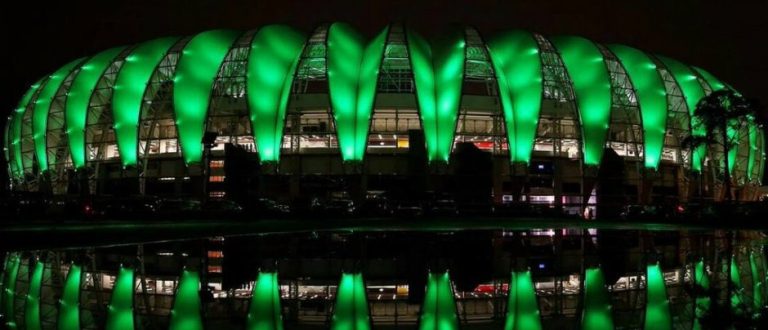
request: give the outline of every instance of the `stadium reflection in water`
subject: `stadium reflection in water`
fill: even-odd
[[[614,329],[683,329],[717,327],[728,321],[756,326],[766,303],[766,234],[760,231],[690,230],[668,231],[588,229],[539,229],[531,230],[314,232],[222,237],[124,246],[8,252],[3,263],[1,312],[7,328],[112,329],[364,329]]]

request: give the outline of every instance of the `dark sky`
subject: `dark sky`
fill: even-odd
[[[478,0],[474,1],[409,1],[393,0],[378,2],[361,0],[353,1],[289,1],[285,0],[253,1],[174,0],[170,1],[57,1],[48,5],[30,0],[2,2],[0,11],[3,37],[2,50],[6,86],[0,95],[0,101],[5,112],[13,109],[27,86],[43,75],[51,72],[70,60],[114,46],[135,43],[161,36],[191,34],[211,28],[232,28],[244,30],[270,23],[288,23],[309,33],[319,22],[346,21],[370,36],[390,21],[404,21],[426,34],[432,34],[453,23],[462,23],[475,26],[486,36],[496,31],[511,28],[521,28],[549,35],[568,34],[581,35],[603,43],[623,43],[648,51],[669,56],[707,69],[748,96],[760,98],[763,104],[768,104],[765,79],[768,74],[768,37],[768,1],[705,1],[683,0],[649,1],[567,1],[560,3],[545,0],[527,1]],[[750,4],[736,5],[732,2],[746,2]]]

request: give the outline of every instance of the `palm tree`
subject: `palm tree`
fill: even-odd
[[[729,152],[734,149],[744,134],[748,134],[747,125],[755,119],[760,106],[758,102],[748,99],[729,89],[723,89],[714,92],[701,99],[697,104],[696,109],[691,119],[692,134],[684,140],[683,144],[691,148],[692,153],[701,146],[719,146],[723,154],[723,188],[725,192],[725,202],[732,201],[731,190],[732,183],[729,162],[734,160],[728,157]],[[702,132],[697,135],[693,132]]]

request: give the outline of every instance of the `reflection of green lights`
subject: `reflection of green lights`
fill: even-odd
[[[74,167],[78,169],[82,168],[85,164],[86,155],[85,146],[85,128],[87,117],[87,112],[92,93],[103,73],[112,62],[112,61],[125,47],[117,47],[102,52],[92,57],[82,65],[79,71],[73,80],[67,95],[65,113],[66,130],[70,149],[70,153]]]
[[[608,72],[600,51],[594,43],[581,37],[552,37],[552,42],[560,53],[564,64],[572,81],[577,100],[581,126],[582,128],[583,160],[585,165],[599,165],[601,160],[609,126],[611,107],[611,86]]]
[[[709,279],[703,260],[699,260],[694,266],[694,281],[697,288],[706,295],[694,297],[695,299],[695,317],[694,317],[692,329],[697,330],[702,328],[700,320],[707,312],[709,310],[711,303],[710,298],[705,294],[707,294],[710,287]]]
[[[15,178],[22,178],[23,174],[23,170],[21,140],[23,116],[31,99],[40,86],[44,79],[40,79],[28,89],[22,98],[9,121],[8,137],[7,142],[10,150],[7,159],[10,164],[11,170]]]
[[[262,28],[254,35],[249,53],[247,75],[247,97],[254,138],[258,149],[260,161],[278,162],[282,139],[285,115],[295,71],[306,37],[295,29],[281,25],[271,25]]]
[[[755,311],[760,310],[763,306],[763,296],[762,292],[764,284],[759,273],[758,265],[758,261],[753,251],[749,256],[750,260],[750,264],[752,283],[752,291],[753,289],[752,297],[753,307]]]
[[[248,313],[246,329],[251,330],[283,330],[280,302],[280,290],[277,273],[267,273],[261,272],[258,276],[257,280],[253,289],[251,302]]]
[[[337,295],[331,322],[331,330],[367,330],[371,329],[366,290],[363,279],[362,274],[358,273],[354,274],[348,273],[343,273],[337,291]]]
[[[202,143],[212,87],[220,67],[231,46],[240,33],[235,31],[227,30],[214,30],[200,33],[191,39],[184,49],[179,59],[175,73],[173,99],[179,143],[184,160],[187,164],[199,162],[202,158]]]
[[[173,310],[171,312],[170,323],[169,330],[203,330],[203,324],[201,314],[201,304],[199,292],[200,285],[200,281],[198,273],[194,271],[187,271],[185,270],[180,278],[174,302]]]
[[[388,29],[387,27],[366,44],[365,39],[349,25],[342,23],[334,23],[328,31],[328,77],[332,107],[337,129],[337,133],[343,161],[362,161],[365,153],[371,116],[372,114],[380,65],[383,57]]]
[[[657,56],[660,61],[664,64],[679,86],[687,105],[691,118],[692,136],[703,136],[707,133],[697,124],[698,120],[693,116],[695,112],[698,101],[705,96],[705,91],[699,83],[693,71],[686,65],[676,60],[661,56]],[[706,152],[706,146],[697,147],[693,154],[691,166],[693,170],[700,172],[701,168]]]
[[[719,80],[719,79],[707,71],[696,67],[692,68],[703,78],[713,91],[723,90],[728,87]],[[728,162],[728,171],[732,174],[735,167],[739,141],[735,141],[735,144],[731,146],[727,156]],[[735,140],[738,134],[738,130],[733,129],[730,125],[738,125],[738,121],[730,121],[728,125],[727,132],[728,139],[732,141]],[[720,162],[724,164],[724,161]]]
[[[667,295],[664,278],[661,268],[658,264],[652,264],[647,266],[646,281],[647,279],[646,307],[644,329],[649,330],[672,330],[672,322]]]
[[[59,302],[58,329],[61,330],[76,330],[80,329],[80,319],[79,314],[80,310],[79,305],[81,281],[82,281],[82,272],[80,266],[73,264],[70,267],[68,275],[64,285],[62,298]]]
[[[505,326],[504,330],[540,330],[542,327],[535,290],[530,271],[512,272],[509,288],[509,296]]]
[[[35,153],[38,163],[39,173],[47,171],[48,167],[48,163],[46,143],[49,111],[53,100],[65,79],[75,67],[79,63],[84,59],[81,58],[64,65],[51,75],[40,91],[34,105],[32,116],[32,129]]]
[[[42,285],[43,273],[46,265],[40,261],[36,261],[33,271],[29,280],[29,289],[26,297],[25,308],[25,325],[27,330],[40,330],[41,328],[40,310],[41,306],[40,301]]]
[[[447,163],[451,152],[458,115],[459,104],[461,96],[465,57],[465,43],[461,31],[455,30],[434,41],[430,42],[407,28],[406,35],[411,65],[413,73],[422,126],[426,144],[428,160]]]
[[[489,40],[487,44],[489,52],[494,68],[500,90],[500,94],[506,127],[511,162],[529,163],[538,125],[543,86],[541,62],[538,49],[538,44],[531,33],[517,30],[503,33]]]
[[[453,291],[451,285],[449,274],[445,273],[430,273],[428,277],[424,303],[423,303],[421,315],[419,321],[419,330],[455,330],[459,329],[458,317],[456,313],[456,308]]]
[[[5,313],[5,326],[10,329],[16,329],[15,312],[15,287],[21,262],[18,254],[13,253],[8,256],[9,259],[6,266],[3,280],[2,301],[2,306],[0,306],[0,312]]]
[[[113,89],[112,104],[115,136],[121,161],[123,166],[136,165],[138,152],[138,127],[144,95],[150,79],[155,69],[171,47],[175,44],[178,38],[168,37],[144,42],[133,49],[121,67],[116,79]]]
[[[668,107],[664,83],[651,58],[643,52],[633,48],[621,45],[612,45],[608,47],[622,63],[636,92],[641,113],[643,128],[644,146],[645,168],[656,169],[660,161],[664,143],[666,129],[667,111]]]
[[[584,308],[582,314],[582,329],[591,330],[614,329],[614,325],[611,308],[610,297],[606,288],[604,276],[599,268],[591,268],[586,270],[585,274],[584,291],[585,289],[584,300]]]
[[[731,307],[733,312],[738,315],[743,313],[742,307],[743,303],[742,299],[743,287],[737,261],[735,256],[730,257],[730,271],[729,278],[733,286],[733,291],[730,299],[731,301]]]
[[[118,274],[114,284],[110,303],[107,308],[106,330],[115,330],[134,329],[133,301],[134,295],[134,273],[132,269],[126,268],[121,268]]]

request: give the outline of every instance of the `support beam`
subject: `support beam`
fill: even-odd
[[[509,298],[507,308],[507,315],[504,330],[541,330],[542,326],[535,289],[531,276],[530,271],[522,271],[520,272],[512,272],[509,288]]]
[[[62,296],[59,302],[59,310],[57,326],[58,326],[58,330],[80,330],[80,295],[83,276],[81,267],[73,263],[70,266],[64,286]]]
[[[25,308],[25,326],[27,330],[42,330],[40,314],[41,306],[40,300],[42,285],[43,273],[46,265],[41,261],[36,261],[30,278],[29,289],[26,297]]]
[[[647,266],[646,279],[646,306],[644,324],[644,330],[672,330],[672,321],[664,278],[661,268],[658,264],[651,264]]]
[[[5,316],[4,324],[7,329],[16,329],[15,310],[15,287],[21,262],[19,255],[15,253],[10,253],[8,256],[9,260],[6,266],[5,273],[3,280],[3,289],[2,294],[3,296],[1,309],[0,309]]]
[[[611,301],[606,287],[605,280],[601,268],[590,268],[585,271],[584,290],[584,298],[582,316],[581,329],[588,330],[610,330],[614,329]]]
[[[702,329],[701,322],[701,318],[709,311],[711,304],[711,299],[708,294],[710,289],[710,285],[709,276],[706,270],[706,267],[703,260],[699,260],[694,266],[694,280],[695,288],[694,292],[699,292],[695,296],[694,318],[692,328],[694,330],[698,330]]]
[[[114,284],[110,302],[107,308],[106,330],[127,330],[134,329],[134,310],[133,306],[134,302],[134,271],[129,268],[121,267]]]

